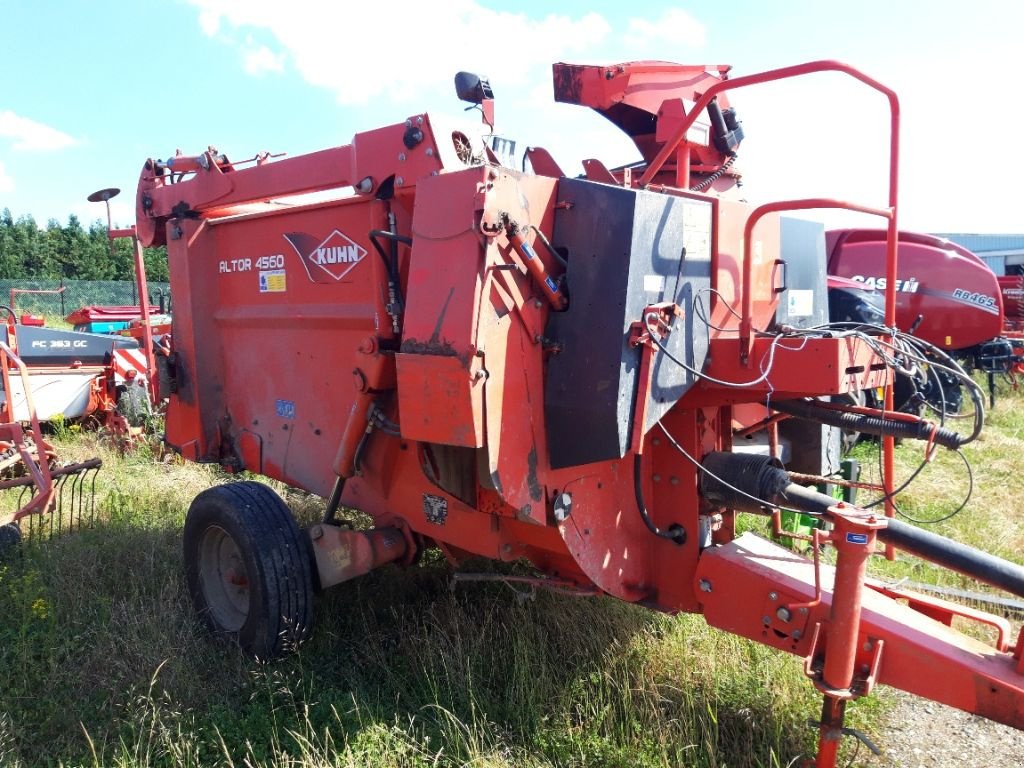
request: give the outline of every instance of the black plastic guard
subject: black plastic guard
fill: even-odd
[[[693,312],[694,298],[701,299],[707,317],[710,297],[712,208],[708,201],[635,190],[577,179],[560,180],[557,200],[564,204],[556,211],[553,245],[567,251],[569,310],[550,314],[545,336],[560,346],[560,351],[548,359],[545,386],[545,410],[551,465],[556,468],[624,457],[631,433],[641,350],[629,346],[629,328],[647,305],[668,301],[678,303],[684,315],[677,319],[665,345],[672,354],[694,369],[701,370],[707,354],[708,328]],[[646,429],[650,429],[694,383],[693,375],[659,353],[656,358]]]

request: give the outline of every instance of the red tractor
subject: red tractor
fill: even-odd
[[[277,655],[312,632],[315,593],[391,562],[409,564],[427,547],[438,547],[454,565],[475,556],[532,563],[538,584],[612,596],[663,611],[701,612],[710,624],[804,658],[807,676],[824,696],[817,766],[835,766],[846,704],[884,683],[1024,728],[1024,635],[987,644],[950,629],[960,607],[866,580],[866,563],[879,546],[898,547],[1024,596],[1024,568],[807,489],[770,457],[734,452],[733,408],[756,403],[771,421],[791,415],[882,435],[887,459],[883,498],[892,500],[892,439],[914,437],[951,450],[974,438],[924,420],[892,412],[891,387],[882,410],[845,407],[818,398],[887,386],[894,370],[918,366],[934,345],[895,330],[895,295],[888,294],[884,327],[852,329],[811,322],[824,304],[825,237],[784,214],[823,206],[872,213],[888,222],[886,279],[896,281],[898,101],[892,90],[847,65],[825,61],[730,79],[729,68],[638,62],[609,66],[554,65],[555,99],[592,108],[631,136],[644,160],[618,169],[589,159],[584,178],[567,177],[546,150],[531,145],[515,168],[501,163],[495,137],[478,138],[423,112],[355,136],[350,144],[292,158],[234,163],[218,150],[144,162],[137,193],[138,234],[144,245],[167,244],[175,306],[169,352],[157,362],[169,400],[165,439],[186,458],[268,475],[327,498],[325,517],[303,531],[274,491],[252,480],[213,487],[195,497],[183,530],[187,578],[197,609],[208,624],[262,658]],[[737,88],[823,71],[840,72],[879,92],[890,106],[892,136],[887,203],[871,207],[820,198],[752,206],[735,195],[743,128],[728,97]],[[735,528],[742,512],[778,517],[781,509],[803,510],[830,523],[812,534],[813,560]],[[487,80],[460,72],[456,91],[493,125],[493,95]],[[795,251],[816,257],[820,292],[796,286]],[[371,530],[353,530],[338,519],[341,506],[359,509],[374,519]],[[312,203],[294,197],[314,190],[334,196]],[[835,567],[817,557],[824,546],[835,548]]]

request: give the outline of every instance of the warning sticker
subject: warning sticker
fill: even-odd
[[[259,289],[261,293],[274,292],[286,292],[286,272],[281,268],[276,270],[264,270],[259,272]]]

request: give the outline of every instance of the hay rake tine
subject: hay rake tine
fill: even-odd
[[[95,522],[95,505],[96,483],[100,467],[95,467],[91,473],[91,485],[89,499],[89,506],[90,510],[89,514],[90,518],[90,527],[94,526]]]
[[[51,489],[53,493],[49,508],[25,515],[17,522],[24,532],[27,528],[27,540],[41,540],[66,532],[70,533],[94,526],[96,514],[95,499],[97,477],[102,464],[99,459],[90,459],[80,463],[69,465],[53,470]],[[35,486],[30,479],[14,482],[21,487],[17,500],[18,507],[23,509],[26,496],[32,499]],[[88,490],[89,498],[84,497]]]
[[[78,530],[81,531],[83,526],[82,516],[81,493],[84,477],[84,473],[78,473],[72,479],[70,493],[70,505],[71,523],[73,528],[77,512]]]
[[[51,519],[51,535],[54,516],[56,518],[56,525],[58,534],[64,530],[63,511],[63,492],[66,479],[66,475],[54,479],[55,502],[54,508],[50,515]]]

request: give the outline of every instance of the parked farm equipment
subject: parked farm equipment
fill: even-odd
[[[1004,308],[1005,318],[1005,325],[1004,334],[1012,345],[1016,358],[1009,372],[1014,387],[1018,386],[1019,379],[1024,376],[1024,276],[1018,275],[999,276],[998,282]]]
[[[45,438],[35,406],[30,370],[17,354],[17,334],[8,330],[0,342],[0,382],[3,398],[0,402],[0,491],[16,494],[14,502],[0,506],[0,550],[16,542],[22,538],[22,521],[26,519],[30,533],[72,530],[92,523],[94,516],[94,481],[101,464],[99,458],[71,464],[60,463],[52,446]]]
[[[969,436],[892,409],[892,371],[918,366],[926,342],[895,331],[895,293],[886,294],[885,323],[803,328],[795,320],[824,300],[824,233],[787,226],[789,210],[846,208],[883,217],[888,224],[884,276],[896,282],[898,100],[890,89],[843,63],[818,62],[729,79],[728,68],[642,62],[610,66],[554,65],[555,99],[593,108],[633,138],[644,161],[617,170],[588,159],[585,178],[568,178],[545,149],[527,147],[521,171],[500,164],[494,146],[425,113],[356,136],[351,144],[272,162],[265,155],[237,164],[217,150],[144,162],[137,193],[137,229],[143,245],[167,244],[175,309],[169,354],[158,361],[169,398],[165,439],[186,458],[267,475],[328,498],[324,520],[302,531],[275,492],[252,481],[216,486],[195,497],[184,528],[188,587],[205,622],[260,657],[269,658],[310,636],[314,593],[389,563],[411,563],[424,548],[437,545],[454,564],[479,555],[505,561],[528,559],[542,574],[535,583],[606,594],[660,610],[701,612],[712,625],[805,658],[805,672],[824,697],[816,766],[835,766],[846,705],[883,683],[1024,728],[1024,633],[1014,640],[1002,619],[981,617],[1000,629],[994,646],[960,634],[949,625],[978,612],[867,580],[865,568],[880,541],[1024,596],[1024,569],[898,521],[802,488],[774,458],[733,453],[732,409],[758,402],[774,421],[792,414],[821,423],[840,422],[883,437],[885,475],[880,502],[892,515],[894,436],[956,450],[978,434],[984,403]],[[888,203],[870,207],[820,197],[751,206],[734,195],[743,128],[727,98],[733,89],[825,71],[844,73],[881,94],[892,109]],[[804,511],[830,524],[813,532],[811,561],[735,527],[739,511],[778,517],[780,508]],[[813,248],[822,291],[791,294],[788,247]],[[456,90],[494,125],[493,95],[486,80],[460,72]],[[883,409],[847,407],[816,398],[886,387]],[[372,516],[375,528],[354,531],[337,518],[342,504]],[[336,199],[288,204],[293,195],[334,190]],[[835,567],[818,557],[825,544],[835,548]]]
[[[978,370],[988,375],[991,401],[995,400],[995,375],[1011,372],[1021,361],[1004,320],[1009,321],[1016,306],[1006,306],[1006,294],[999,289],[1004,278],[998,279],[987,265],[973,253],[955,243],[930,235],[903,231],[899,233],[899,272],[894,288],[896,299],[896,327],[930,343],[961,363],[968,370]],[[827,232],[828,274],[849,279],[883,297],[888,292],[885,270],[886,232],[882,230],[850,229]],[[919,385],[906,377],[898,381],[897,407],[918,411],[922,404],[954,415],[961,410],[964,393],[957,376],[946,371],[946,362],[937,356],[926,370]],[[875,322],[881,310],[862,296],[861,313],[845,311],[842,320]],[[856,294],[856,287],[831,287],[829,294]],[[852,303],[848,297],[837,295],[837,300]]]

